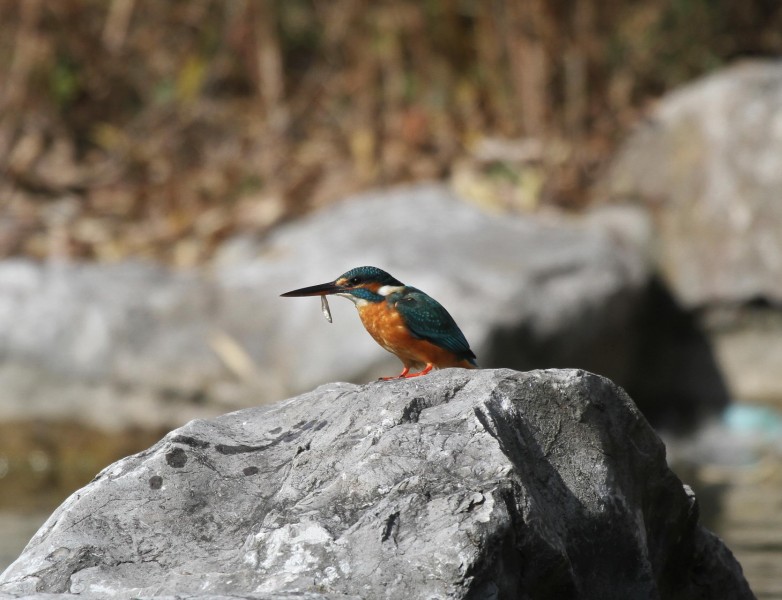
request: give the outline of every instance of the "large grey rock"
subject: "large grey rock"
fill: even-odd
[[[687,85],[663,98],[651,118],[632,135],[619,153],[605,183],[605,192],[615,199],[636,201],[648,207],[655,221],[657,260],[661,273],[678,302],[689,311],[695,309],[705,316],[702,322],[734,398],[778,403],[782,397],[782,381],[778,367],[782,362],[782,213],[782,65],[779,61],[743,62]]]
[[[607,183],[608,192],[615,197],[640,200],[651,208],[659,231],[658,247],[660,268],[680,301],[687,307],[741,303],[760,298],[782,305],[782,119],[782,62],[745,62],[689,84],[665,97],[651,116],[627,142],[618,155]]]
[[[273,406],[248,409],[205,421],[195,421],[172,432],[150,449],[112,465],[58,508],[21,555],[0,577],[0,591],[11,594],[78,593],[82,599],[114,597],[287,598],[300,592],[326,598],[592,598],[741,599],[753,597],[730,550],[698,524],[696,500],[666,466],[664,447],[627,395],[606,379],[580,371],[445,370],[419,379],[354,385],[335,383]]]
[[[0,262],[0,420],[77,415],[103,427],[177,425],[191,418],[285,397],[333,379],[362,381],[399,372],[399,361],[376,345],[362,327],[350,302],[333,300],[334,324],[323,320],[317,299],[280,299],[281,291],[329,280],[355,265],[375,264],[442,300],[465,332],[483,366],[531,367],[574,366],[599,372],[630,386],[639,372],[638,351],[646,345],[642,335],[633,333],[645,301],[649,276],[648,261],[628,235],[643,235],[644,217],[628,211],[580,221],[561,218],[490,216],[459,200],[444,186],[426,185],[364,195],[284,227],[265,240],[239,239],[225,245],[210,273],[174,272],[152,265],[129,262],[115,265],[67,264],[41,265],[20,261]]]

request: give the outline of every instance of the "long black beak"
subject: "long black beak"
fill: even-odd
[[[311,286],[298,289],[281,294],[282,297],[293,297],[316,296],[323,296],[337,293],[345,290],[334,282],[327,283]]]

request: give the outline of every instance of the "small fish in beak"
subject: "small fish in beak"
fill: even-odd
[[[330,323],[332,323],[332,317],[330,309],[326,295],[321,295],[321,309],[324,316],[326,320]]]
[[[302,288],[285,293],[280,296],[285,297],[294,297],[317,296],[321,296],[321,310],[326,320],[332,324],[332,317],[327,298],[329,294],[339,293],[343,288],[334,282],[326,283]]]

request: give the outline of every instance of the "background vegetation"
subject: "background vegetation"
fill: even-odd
[[[589,201],[588,188],[620,138],[654,98],[672,87],[740,56],[777,55],[782,49],[782,3],[774,0],[181,0],[0,0],[0,256],[75,257],[110,260],[130,255],[154,257],[182,267],[204,262],[222,238],[241,230],[262,231],[356,191],[384,184],[431,178],[448,179],[473,199],[502,209],[531,210],[550,205],[578,208]]]

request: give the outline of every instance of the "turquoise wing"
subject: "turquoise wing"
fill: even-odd
[[[415,337],[426,340],[455,354],[459,358],[475,363],[475,355],[470,348],[464,335],[452,317],[441,304],[426,294],[417,289],[408,287],[395,302],[396,307],[403,320],[410,331]]]

